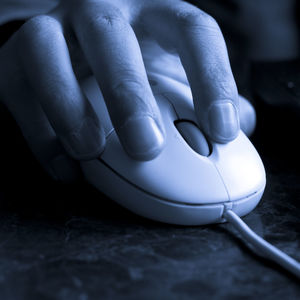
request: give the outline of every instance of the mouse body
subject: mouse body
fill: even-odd
[[[200,225],[224,222],[222,217],[225,207],[230,208],[240,216],[245,215],[254,209],[260,200],[264,191],[266,180],[264,166],[256,150],[245,134],[241,131],[236,139],[226,144],[221,144],[208,141],[197,125],[190,88],[185,84],[164,76],[152,73],[148,75],[153,92],[159,106],[166,131],[166,141],[164,149],[156,158],[150,161],[137,161],[129,157],[123,149],[112,125],[100,90],[94,78],[90,78],[83,83],[82,87],[104,126],[106,137],[106,143],[105,150],[98,159],[80,162],[86,180],[106,195],[128,209],[137,214],[160,222],[182,225]]]

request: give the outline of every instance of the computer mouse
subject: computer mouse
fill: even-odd
[[[230,209],[240,216],[246,215],[255,208],[261,198],[265,188],[266,180],[265,170],[260,157],[253,145],[244,133],[240,131],[236,139],[226,144],[215,143],[207,139],[197,124],[190,87],[186,84],[152,72],[148,77],[155,97],[160,109],[166,132],[166,140],[164,149],[155,159],[148,161],[137,161],[128,156],[122,147],[110,119],[103,97],[95,79],[91,77],[82,83],[82,88],[98,115],[104,127],[106,136],[106,146],[101,156],[93,160],[80,162],[86,180],[107,196],[136,214],[154,220],[167,223],[181,225],[200,225],[224,222],[223,213],[225,209]]]

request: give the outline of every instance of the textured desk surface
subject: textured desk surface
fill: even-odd
[[[300,299],[300,286],[297,280],[275,265],[260,258],[250,252],[229,224],[186,228],[155,223],[136,216],[116,205],[90,187],[85,185],[61,186],[47,179],[15,133],[13,135],[2,127],[1,132],[3,139],[1,161],[4,177],[1,182],[0,223],[0,300],[36,299],[40,300],[61,299],[72,300],[103,299],[244,299],[250,298],[279,299]],[[288,141],[280,137],[278,142],[266,137],[265,120],[259,124],[258,133],[252,138],[263,158],[267,173],[267,187],[262,200],[258,207],[244,219],[257,233],[287,253],[300,260],[300,173],[299,164],[291,157],[297,151],[290,151]]]

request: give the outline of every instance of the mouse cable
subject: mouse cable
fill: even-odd
[[[223,217],[237,229],[247,242],[248,241],[254,248],[254,249],[258,250],[258,254],[263,254],[263,256],[275,262],[285,269],[289,271],[293,274],[300,279],[300,263],[277,248],[266,241],[251,230],[237,214],[229,209],[224,211]]]

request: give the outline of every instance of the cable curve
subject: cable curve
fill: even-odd
[[[224,212],[223,217],[229,222],[238,230],[245,240],[252,244],[255,248],[267,258],[275,262],[285,269],[289,271],[293,274],[300,279],[300,263],[277,248],[269,243],[259,236],[249,228],[247,224],[235,213],[229,209]]]

